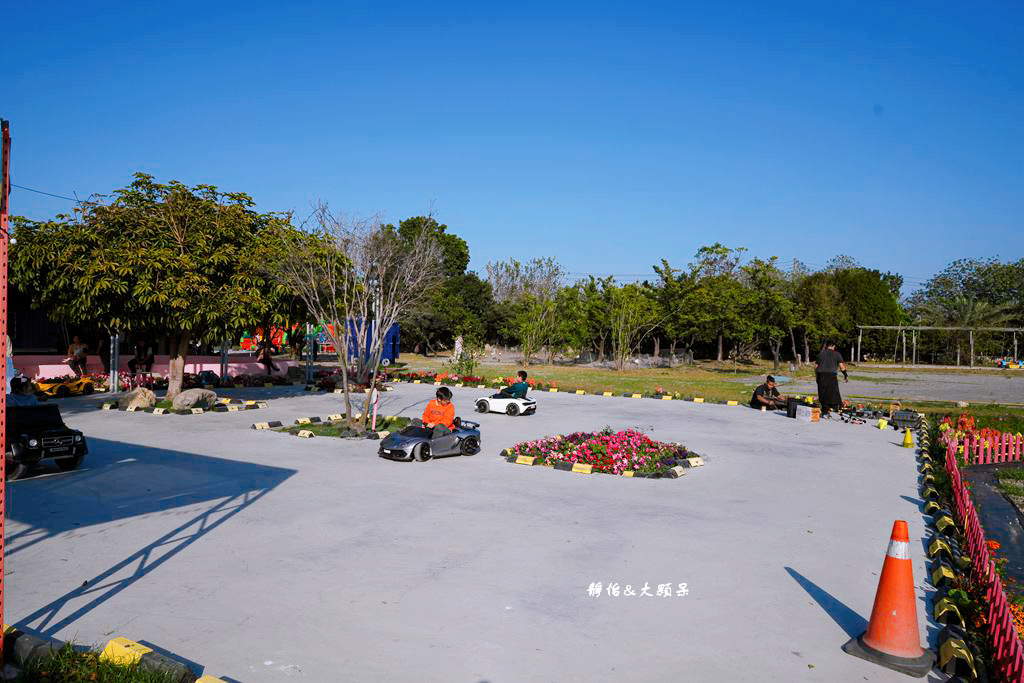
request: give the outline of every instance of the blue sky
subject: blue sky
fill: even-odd
[[[885,2],[595,3],[165,3],[17,3],[5,10],[0,115],[11,120],[13,183],[62,195],[105,193],[128,184],[134,171],[251,194],[261,210],[293,210],[303,218],[317,198],[350,215],[380,214],[390,221],[430,211],[470,243],[473,269],[497,259],[554,256],[572,273],[646,274],[662,257],[682,267],[702,244],[719,242],[822,267],[836,253],[850,254],[866,265],[907,275],[907,292],[954,258],[974,256],[1024,257],[1024,55],[1019,37],[1024,11],[1020,3]],[[72,203],[14,188],[12,212],[41,219],[69,209]]]

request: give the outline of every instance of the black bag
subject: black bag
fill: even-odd
[[[786,407],[787,417],[792,418],[796,418],[797,408],[799,402],[796,398],[788,397]]]

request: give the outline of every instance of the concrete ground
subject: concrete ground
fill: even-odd
[[[536,416],[481,415],[484,451],[476,456],[400,464],[376,457],[377,442],[297,437],[248,429],[250,422],[340,412],[337,395],[307,395],[272,399],[269,410],[190,416],[159,416],[66,408],[67,422],[89,435],[91,452],[84,469],[9,483],[7,621],[57,638],[100,644],[116,634],[157,645],[222,678],[240,681],[561,681],[904,681],[905,676],[844,654],[840,645],[864,630],[894,519],[909,521],[922,642],[936,639],[936,626],[926,619],[924,536],[912,451],[900,448],[898,433],[836,422],[804,423],[740,407],[543,393]],[[677,440],[706,456],[706,465],[675,481],[578,474],[509,464],[496,454],[520,440],[605,426],[642,428],[658,439]],[[403,384],[385,395],[384,413],[418,415],[435,387]],[[657,593],[658,584],[686,584],[687,595],[667,597],[588,597],[589,586],[598,582]],[[467,416],[478,389],[455,389],[456,405]]]

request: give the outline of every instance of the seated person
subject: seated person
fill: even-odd
[[[145,340],[141,339],[136,342],[134,350],[134,357],[128,361],[129,370],[134,374],[138,374],[139,370],[146,373],[151,373],[154,362],[154,355],[152,347],[147,344]]]
[[[526,381],[527,377],[527,372],[521,369],[517,374],[519,381],[509,386],[504,388],[498,393],[492,396],[492,398],[525,398],[529,389],[529,385]]]
[[[11,380],[11,393],[7,398],[7,405],[12,406],[26,406],[39,405],[38,401],[32,389],[32,382],[23,377],[16,377]]]
[[[431,438],[436,438],[451,433],[455,426],[455,408],[451,401],[452,393],[448,387],[439,387],[436,392],[436,398],[428,403],[423,413],[422,420],[425,428],[433,430]]]
[[[757,387],[754,391],[750,400],[750,407],[757,409],[764,407],[770,410],[781,409],[785,409],[787,397],[780,395],[776,388],[775,377],[768,375],[765,383]]]

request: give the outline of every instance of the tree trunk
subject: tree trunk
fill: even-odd
[[[794,329],[790,326],[789,332],[793,357],[794,361],[798,361],[798,354],[796,342]]]
[[[177,337],[172,336],[170,340],[170,354],[168,378],[168,387],[165,398],[172,399],[180,393],[182,388],[185,361],[187,356],[190,334],[189,330],[183,330]]]
[[[774,366],[772,371],[778,373],[780,368],[780,356],[781,340],[770,342],[770,346],[773,357]]]
[[[598,359],[597,357],[598,362],[604,362],[605,358],[605,338],[601,336],[598,348]]]
[[[654,350],[653,354],[655,359],[660,358],[660,336],[656,335],[654,337]]]
[[[718,341],[717,352],[717,361],[719,362],[723,361],[724,356],[723,351],[724,335],[721,333],[719,333],[717,343]]]
[[[803,336],[804,352],[804,358],[803,356],[804,363],[810,363],[809,343],[808,336],[805,329]]]

